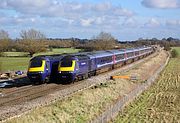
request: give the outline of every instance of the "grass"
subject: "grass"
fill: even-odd
[[[26,57],[0,57],[0,62],[1,66],[0,71],[6,71],[13,70],[11,71],[18,70],[27,70],[28,64],[30,58]]]
[[[34,56],[41,55],[50,55],[55,54],[70,53],[75,53],[81,51],[81,49],[67,48],[53,48],[52,51],[43,52],[34,54]],[[1,55],[5,57],[26,57],[30,54],[27,52],[3,52]]]
[[[126,107],[124,109],[117,117],[114,121],[116,123],[137,122],[164,122],[169,123],[176,122],[180,122],[180,47],[173,48],[176,49],[179,55],[177,58],[171,58],[170,61],[161,75],[156,83],[149,89],[143,93],[133,102]]]
[[[4,51],[3,56],[9,56],[7,57],[0,57],[0,71],[9,71],[14,70],[12,71],[17,70],[27,70],[28,65],[30,58],[28,57],[23,57],[28,55],[28,53],[24,52],[5,52]],[[55,54],[70,53],[75,53],[80,51],[80,49],[66,48],[55,48],[50,52],[48,52],[38,53],[33,56],[42,55],[50,55]]]
[[[52,49],[52,51],[44,52],[35,54],[35,56],[40,55],[49,55],[56,54],[69,53],[75,53],[81,51],[81,49],[67,48],[56,48]]]
[[[180,55],[180,48],[178,47],[173,47],[173,50],[174,48],[177,52],[179,57]]]
[[[28,53],[26,52],[3,52],[2,55],[4,57],[27,57],[28,55]]]
[[[104,85],[100,85],[95,88],[92,88],[81,92],[74,95],[75,96],[70,97],[65,100],[59,101],[53,104],[43,107],[35,109],[31,112],[27,114],[22,117],[16,119],[12,119],[10,122],[14,123],[33,122],[39,123],[48,122],[64,122],[74,123],[74,122],[78,123],[82,123],[90,121],[92,118],[102,112],[103,112],[103,109],[113,102],[114,98],[115,99],[124,93],[127,93],[134,84],[129,82],[125,80],[124,80],[120,82],[116,81],[113,81],[109,83],[105,86]]]

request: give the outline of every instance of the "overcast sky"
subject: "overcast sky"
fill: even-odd
[[[10,37],[14,38],[19,37],[19,31],[33,28],[39,30],[44,33],[47,37],[58,38],[68,38],[72,37],[79,38],[91,38],[98,34],[102,31],[111,33],[114,37],[120,40],[135,40],[139,38],[165,38],[169,37],[180,38],[180,0],[105,0],[107,1],[101,0],[0,0],[0,29],[3,29],[9,32]]]

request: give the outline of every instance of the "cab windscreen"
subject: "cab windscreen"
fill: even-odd
[[[30,68],[39,67],[43,66],[42,65],[42,60],[34,60],[30,62]]]
[[[72,65],[72,61],[62,61],[61,63],[61,67],[71,67]]]

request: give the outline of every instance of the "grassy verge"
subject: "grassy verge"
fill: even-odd
[[[78,123],[82,123],[87,122],[100,113],[103,112],[103,109],[113,102],[114,99],[116,99],[123,94],[126,93],[131,90],[131,89],[134,85],[133,83],[129,83],[127,80],[123,80],[120,82],[116,81],[112,81],[106,84],[100,85],[96,87],[80,92],[62,101],[59,101],[55,103],[44,107],[38,108],[27,114],[19,118],[15,119],[13,119],[9,122],[14,123],[18,123],[29,122],[34,123],[34,122],[39,123],[50,122],[48,123],[55,122],[63,122],[63,123],[67,122],[72,123],[74,122]]]
[[[61,101],[57,101],[56,103],[43,107],[42,107],[35,109],[31,112],[18,118],[12,119],[8,122],[12,123],[33,122],[39,123],[48,122],[73,122],[82,123],[87,122],[92,119],[94,118],[101,113],[111,104],[117,99],[121,97],[125,94],[128,94],[130,90],[138,85],[140,83],[130,81],[128,80],[121,79],[117,79],[113,81],[112,80],[108,81],[104,84],[77,93],[70,97],[66,99]],[[134,70],[127,71],[131,74],[134,72],[137,72],[142,73],[152,68],[149,66],[156,64],[156,62],[161,63],[163,62],[161,60],[166,58],[166,54],[163,52],[163,53],[158,55],[159,58],[154,57],[154,58],[145,63]],[[149,69],[145,68],[144,66],[148,67]],[[142,77],[140,76],[140,78],[144,78]]]
[[[118,116],[115,120],[116,123],[122,122],[165,122],[169,123],[176,122],[180,122],[180,80],[180,48],[175,48],[177,51],[179,55],[177,58],[172,58],[160,77],[159,78],[157,82],[133,102],[131,104],[124,108],[124,109]]]

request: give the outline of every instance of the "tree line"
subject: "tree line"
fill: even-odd
[[[115,45],[118,45],[117,40],[109,33],[102,32],[97,36],[93,36],[95,37],[91,40],[87,40],[83,42],[82,40],[76,38],[64,39],[55,39],[57,40],[46,38],[46,37],[43,33],[39,31],[34,29],[29,29],[31,30],[23,30],[19,33],[20,37],[20,38],[13,40],[10,38],[8,32],[3,30],[0,30],[0,52],[12,51],[27,52],[28,52],[30,57],[34,56],[32,55],[39,52],[44,52],[48,50],[52,50],[52,48],[71,48],[69,47],[76,48],[80,48],[85,50],[83,51],[102,50],[113,49]]]
[[[89,39],[68,38],[70,39],[58,39],[46,38],[45,34],[37,30],[33,29],[28,29],[30,30],[23,30],[19,33],[20,37],[20,38],[13,40],[10,38],[8,32],[4,30],[0,30],[0,52],[12,51],[27,52],[28,52],[31,57],[36,53],[40,52],[44,52],[48,50],[52,50],[52,48],[70,48],[70,47],[83,49],[83,51],[104,50],[108,50],[118,48],[116,49],[123,48],[127,48],[143,46],[154,45],[158,45],[163,46],[166,50],[170,50],[170,47],[176,46],[180,46],[180,41],[177,39],[173,39],[172,37],[166,38],[168,39],[163,38],[162,40],[159,40],[155,38],[151,39],[143,39],[141,38],[135,41],[119,41],[113,37],[110,33],[102,32],[97,35],[98,36],[93,36],[93,38],[88,40]]]

